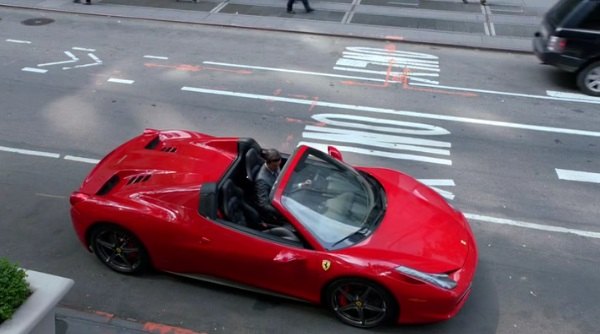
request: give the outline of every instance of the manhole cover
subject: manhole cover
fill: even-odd
[[[37,26],[49,24],[55,21],[53,19],[43,18],[31,18],[33,19],[29,19],[22,21],[22,24],[29,26]]]

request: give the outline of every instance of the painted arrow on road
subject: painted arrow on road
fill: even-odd
[[[80,58],[79,58],[70,51],[64,51],[65,55],[70,58],[69,59],[61,61],[38,64],[36,68],[24,68],[23,70],[25,71],[41,73],[45,73],[47,70],[40,69],[38,68],[43,67],[61,65],[80,62]],[[72,69],[92,66],[101,65],[102,61],[95,55],[91,52],[95,52],[95,49],[91,49],[76,47],[71,48],[77,51],[83,51],[88,52],[87,55],[89,57],[94,61],[91,63],[81,64],[73,66],[66,66],[62,67],[63,70],[67,70]]]
[[[600,173],[595,173],[579,171],[559,169],[555,169],[559,179],[564,180],[581,182],[600,183]]]

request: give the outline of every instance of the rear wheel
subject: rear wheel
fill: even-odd
[[[596,96],[600,96],[600,60],[590,64],[578,73],[577,78],[577,84],[581,91],[588,95]]]
[[[149,262],[149,258],[142,244],[136,236],[130,232],[122,228],[112,225],[103,225],[94,229],[91,235],[91,245],[94,252],[101,262],[113,270],[120,273],[133,274],[138,274],[144,271],[148,266]]]
[[[378,326],[391,320],[396,314],[396,304],[390,294],[382,287],[368,280],[348,278],[339,280],[331,284],[326,291],[326,302],[329,307],[341,321],[349,325],[361,328],[370,328]]]

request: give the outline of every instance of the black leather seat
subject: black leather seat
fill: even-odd
[[[271,227],[267,229],[264,229],[266,225],[263,225],[258,212],[251,206],[244,201],[242,190],[234,184],[232,180],[228,179],[223,184],[221,191],[221,207],[225,219],[233,223],[259,230],[263,230],[263,232],[288,240],[298,242],[300,241],[296,235],[290,229],[283,227]]]
[[[250,148],[245,154],[245,159],[246,171],[247,179],[252,182],[254,182],[259,170],[264,163],[264,160],[260,154],[260,152],[255,148]]]
[[[242,193],[229,178],[224,183],[221,190],[221,206],[223,214],[225,219],[234,223],[245,226],[247,225],[242,206]]]
[[[259,229],[261,221],[258,213],[255,209],[245,202],[242,189],[237,187],[231,179],[227,179],[224,183],[221,190],[222,206],[222,210],[226,220],[230,221],[236,224],[252,228]]]

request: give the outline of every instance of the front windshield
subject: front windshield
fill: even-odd
[[[374,207],[375,200],[372,186],[358,172],[320,152],[313,152],[309,150],[296,166],[282,195],[282,204],[307,228],[326,249],[335,249],[355,243],[367,234],[365,230],[369,225],[370,214]]]

